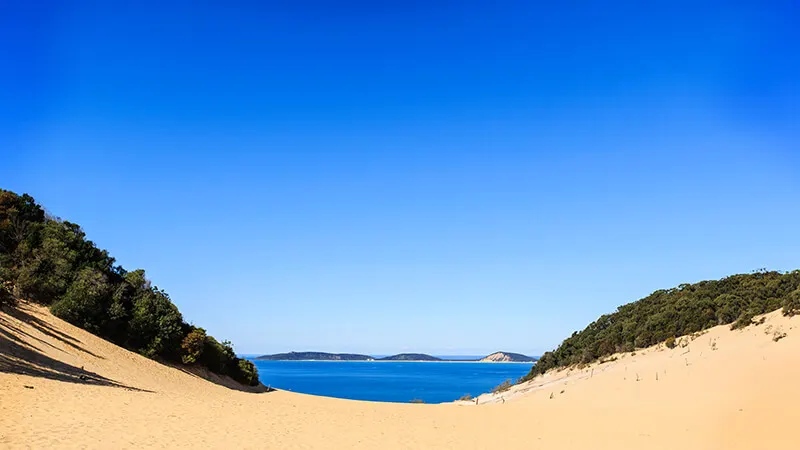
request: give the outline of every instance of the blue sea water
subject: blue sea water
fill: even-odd
[[[375,362],[353,361],[276,361],[254,360],[261,383],[275,388],[309,394],[360,400],[394,402],[407,402],[417,398],[427,403],[437,403],[453,401],[466,394],[474,396],[490,391],[493,387],[509,379],[514,381],[529,372],[532,363],[423,362]]]

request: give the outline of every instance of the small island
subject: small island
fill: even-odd
[[[372,361],[376,360],[372,356],[359,354],[337,353],[313,352],[291,352],[287,353],[281,353],[269,355],[263,355],[252,359],[259,360],[295,361]]]
[[[491,354],[479,360],[481,362],[536,362],[538,358],[525,355],[517,353],[499,351]]]
[[[402,353],[399,354],[382,358],[379,360],[386,361],[444,361],[443,359],[433,356],[425,354],[417,353]]]

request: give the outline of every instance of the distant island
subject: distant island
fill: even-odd
[[[443,359],[433,356],[425,354],[415,353],[402,353],[395,355],[386,357],[380,359],[386,361],[443,361]]]
[[[507,352],[495,352],[485,357],[480,359],[481,362],[535,362],[538,358],[525,355],[517,353]]]
[[[532,357],[517,353],[505,352],[496,352],[481,358],[469,360],[457,359],[447,359],[420,353],[404,353],[383,357],[374,357],[369,355],[344,353],[331,353],[306,351],[304,352],[293,352],[264,355],[253,358],[255,360],[290,361],[389,361],[442,362],[446,361],[453,362],[457,361],[462,362],[535,362],[538,358]]]
[[[359,354],[337,353],[313,352],[291,352],[287,353],[280,353],[276,354],[259,356],[252,359],[259,360],[272,360],[295,361],[304,360],[327,361],[372,361],[377,359],[371,356]]]

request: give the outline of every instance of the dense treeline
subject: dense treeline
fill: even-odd
[[[237,358],[229,342],[219,342],[199,328],[185,322],[181,314],[165,292],[150,283],[143,270],[128,271],[115,263],[115,259],[88,240],[79,225],[47,216],[42,208],[27,194],[20,196],[12,192],[0,189],[0,307],[19,298],[49,306],[54,315],[115,343],[149,357],[184,364],[199,364],[218,374],[227,375],[246,385],[258,385],[257,371],[252,362]]]
[[[591,362],[611,354],[650,346],[668,339],[697,332],[717,325],[732,324],[734,329],[750,325],[754,316],[783,308],[784,315],[800,314],[800,270],[786,273],[761,270],[750,274],[734,275],[720,280],[704,281],[693,284],[683,284],[675,288],[657,291],[642,299],[619,307],[615,313],[604,315],[580,332],[575,332],[555,350],[544,354],[522,380],[530,379],[553,368]]]

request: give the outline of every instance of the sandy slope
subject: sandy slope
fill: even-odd
[[[800,318],[789,319],[772,312],[765,323],[739,332],[720,326],[676,349],[653,348],[584,369],[550,374],[498,396],[483,396],[478,404],[419,405],[359,402],[282,392],[252,393],[233,390],[132,354],[51,316],[45,309],[24,304],[14,317],[0,312],[0,447],[71,448],[169,447],[224,448],[518,448],[711,449],[800,449],[796,426],[800,417]],[[774,343],[775,331],[788,335]],[[37,376],[18,374],[23,369]]]

